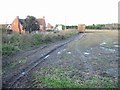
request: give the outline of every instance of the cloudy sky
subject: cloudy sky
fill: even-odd
[[[0,3],[1,3],[0,8],[1,13],[0,14],[0,24],[5,23],[12,23],[12,22],[16,16],[20,16],[19,17],[24,19],[27,15],[31,15],[36,17],[37,18],[41,18],[39,17],[45,16],[46,21],[47,23],[51,23],[53,25],[58,24],[75,25],[80,23],[89,24],[94,24],[111,23],[117,23],[118,21],[118,1],[120,0],[1,0]]]

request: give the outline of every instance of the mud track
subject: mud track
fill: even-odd
[[[63,46],[65,46],[67,44],[72,42],[72,41],[81,39],[82,37],[86,35],[85,33],[81,33],[77,35],[68,39],[57,43],[51,44],[47,46],[46,45],[42,47],[38,48],[34,50],[29,51],[18,55],[19,56],[15,55],[17,56],[10,58],[11,59],[15,59],[21,56],[27,57],[28,59],[32,59],[30,60],[21,66],[20,65],[17,69],[10,71],[9,71],[4,75],[3,76],[3,88],[14,88],[14,85],[19,81],[27,74],[32,70],[38,65],[39,65],[46,60],[49,56],[51,54],[56,50]],[[37,58],[34,58],[35,57]]]

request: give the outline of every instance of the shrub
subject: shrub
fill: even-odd
[[[42,44],[42,35],[40,34],[34,34],[31,39],[32,39],[31,43],[34,47],[35,46]]]
[[[11,45],[5,44],[3,44],[2,47],[2,55],[10,55],[18,51],[19,51],[19,49]]]

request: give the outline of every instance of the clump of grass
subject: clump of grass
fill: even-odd
[[[36,34],[32,35],[32,36],[31,40],[32,39],[31,43],[33,46],[37,46],[43,43],[42,39],[42,35],[40,34]]]
[[[86,80],[81,86],[83,87],[81,88],[116,88],[117,87],[114,81],[107,77],[95,76],[93,76],[93,78],[92,76],[90,80]]]
[[[54,88],[115,88],[117,87],[113,80],[107,77],[95,76],[91,77],[91,79],[84,81],[80,80],[80,82],[78,82],[78,80],[73,80],[75,79],[71,78],[67,75],[66,75],[65,71],[61,68],[49,68],[45,67],[47,68],[41,69],[42,70],[38,72],[33,75],[35,80],[38,82],[40,82],[40,83],[43,87]],[[81,77],[77,78],[79,79]]]
[[[52,88],[50,87],[55,88],[79,88],[80,86],[81,85],[77,84],[71,80],[67,79],[62,78],[64,79],[54,79],[46,77],[44,80],[44,82],[45,86],[49,87]]]
[[[13,54],[17,52],[18,50],[19,52],[19,49],[11,45],[5,44],[3,45],[2,46],[2,55],[8,55],[8,56]]]
[[[50,70],[50,74],[51,73],[50,75],[47,70],[48,70],[48,68],[44,68],[46,69],[43,69],[43,73],[48,73],[48,75],[43,76],[45,77],[35,74],[34,73],[34,78],[42,83],[43,87],[56,88],[78,88],[81,86],[79,84],[73,81],[69,78],[65,76],[64,71],[61,69],[56,68],[58,69],[54,69]]]

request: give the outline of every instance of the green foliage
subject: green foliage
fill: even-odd
[[[115,88],[116,85],[115,85],[114,81],[113,81],[110,79],[106,77],[102,77],[98,76],[97,78],[97,76],[93,76],[93,78],[92,76],[90,80],[86,80],[84,83],[83,85],[82,83],[82,87],[85,88]]]
[[[18,46],[22,37],[21,36],[21,35],[17,33],[15,34],[10,38],[9,43],[14,44],[16,46]]]
[[[25,20],[25,23],[23,24],[25,24],[23,29],[26,29],[24,30],[29,31],[30,34],[32,31],[39,30],[39,26],[37,21],[35,17],[33,16],[27,16]]]
[[[42,39],[42,35],[40,34],[34,34],[33,36],[32,34],[32,39],[31,43],[33,46],[37,46],[43,43]]]
[[[95,24],[97,25],[94,24],[92,25],[90,25],[86,26],[86,29],[103,29],[101,28],[105,25],[103,24]]]
[[[47,75],[44,77],[39,76],[39,74],[37,77],[35,73],[35,76],[36,80],[40,80],[43,85],[48,87],[51,88],[78,88],[81,86],[79,84],[73,81],[69,78],[65,76],[64,71],[61,69],[60,69],[56,68],[58,69],[53,69],[49,70],[51,71],[51,73],[48,77]],[[48,72],[48,69],[46,68],[42,70],[44,71],[42,72]]]
[[[68,80],[64,78],[59,80],[60,79],[52,79],[47,77],[47,78],[44,79],[44,84],[45,82],[46,86],[56,88],[79,88],[80,86],[81,85],[77,84],[71,80],[68,79]]]
[[[78,29],[78,26],[72,26],[74,25],[70,26],[66,26],[66,29]]]
[[[68,26],[62,25],[62,30],[65,30],[65,26],[66,28],[67,29],[78,29],[78,26],[74,25]]]
[[[36,34],[30,33],[32,34],[20,34],[16,33],[10,34],[3,34],[2,37],[2,46],[1,44],[2,50],[1,49],[2,55],[11,55],[19,51],[22,51],[32,49],[30,48],[35,47],[45,44],[47,44],[58,41],[58,40],[62,40],[67,38],[71,36],[71,35],[75,35],[76,34],[75,31],[63,31],[65,32],[60,32],[55,34],[53,33],[46,34],[46,33],[44,34],[40,33]]]
[[[2,55],[9,55],[13,54],[18,51],[19,51],[19,49],[11,45],[5,44],[3,44],[2,47]]]
[[[75,80],[69,77],[64,70],[65,69],[59,68],[46,68],[48,67],[41,69],[40,73],[42,73],[46,74],[42,76],[40,75],[39,74],[39,73],[35,73],[34,75],[35,81],[36,79],[39,83],[40,81],[42,85],[49,88],[115,88],[116,86],[116,85],[113,80],[107,77],[95,76],[93,76],[88,80],[83,81],[78,78],[78,80],[81,82],[78,82]]]
[[[19,57],[21,58],[17,58],[17,61],[12,63],[11,64],[6,67],[8,67],[12,69],[16,68],[16,66],[21,65],[27,62],[27,58],[26,57],[22,58],[24,57]]]
[[[62,25],[62,30],[65,30],[65,25]]]

